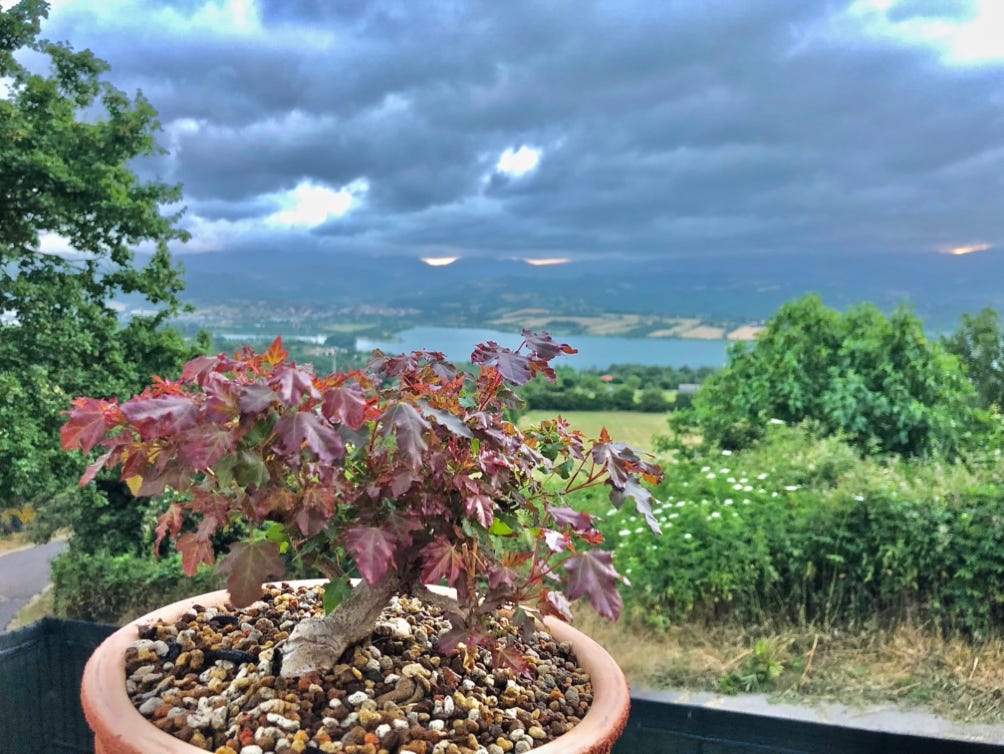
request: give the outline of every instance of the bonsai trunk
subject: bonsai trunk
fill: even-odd
[[[333,668],[347,648],[369,636],[373,631],[380,614],[395,594],[405,591],[430,603],[455,611],[458,607],[455,600],[430,591],[422,584],[390,568],[381,581],[372,586],[361,580],[342,603],[325,617],[305,619],[299,623],[282,646],[281,676],[285,678],[296,677]]]

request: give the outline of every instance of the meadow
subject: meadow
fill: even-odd
[[[518,425],[522,428],[559,415],[588,437],[597,437],[604,426],[612,438],[618,442],[624,442],[642,451],[652,452],[656,449],[655,436],[668,435],[667,414],[663,412],[650,413],[627,411],[555,411],[538,410],[526,412],[520,416]]]

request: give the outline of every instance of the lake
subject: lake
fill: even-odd
[[[552,363],[581,369],[596,368],[602,369],[614,364],[635,364],[676,367],[724,366],[727,341],[672,338],[634,338],[611,336],[574,335],[570,336],[555,336],[555,340],[567,343],[579,351],[577,355],[561,357]],[[467,362],[476,343],[493,340],[505,347],[514,348],[522,341],[520,335],[487,329],[420,326],[398,332],[393,340],[375,340],[360,338],[356,344],[357,350],[364,351],[377,348],[389,353],[417,350],[433,350],[443,352],[449,360]]]

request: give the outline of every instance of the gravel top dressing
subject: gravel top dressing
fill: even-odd
[[[564,734],[584,717],[593,698],[589,675],[579,667],[568,643],[555,641],[547,632],[536,632],[530,644],[523,644],[513,632],[507,636],[508,645],[527,658],[527,674],[492,667],[489,654],[480,650],[472,667],[465,668],[463,652],[441,655],[435,649],[436,637],[450,626],[439,609],[400,595],[385,609],[370,640],[350,648],[332,671],[283,680],[279,675],[281,644],[301,618],[323,615],[322,587],[297,587],[268,587],[262,599],[245,609],[197,608],[173,623],[146,626],[126,655],[127,690],[136,708],[157,727],[197,747],[218,754],[264,754],[268,752],[344,752],[348,754],[520,754]]]

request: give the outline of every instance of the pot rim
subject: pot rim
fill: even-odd
[[[226,589],[199,595],[166,605],[128,623],[107,638],[95,651],[85,666],[81,686],[81,699],[85,716],[95,734],[96,754],[206,754],[204,750],[176,738],[152,725],[133,705],[125,689],[124,655],[128,647],[137,640],[137,627],[154,622],[175,620],[195,605],[210,606],[223,604],[230,597]],[[578,725],[556,739],[532,749],[531,754],[598,754],[608,752],[626,725],[630,700],[629,689],[622,671],[602,646],[567,623],[551,617],[542,620],[554,639],[571,643],[581,667],[590,674],[594,698],[589,710]],[[325,584],[326,579],[269,582],[269,585],[289,584],[292,588]]]

